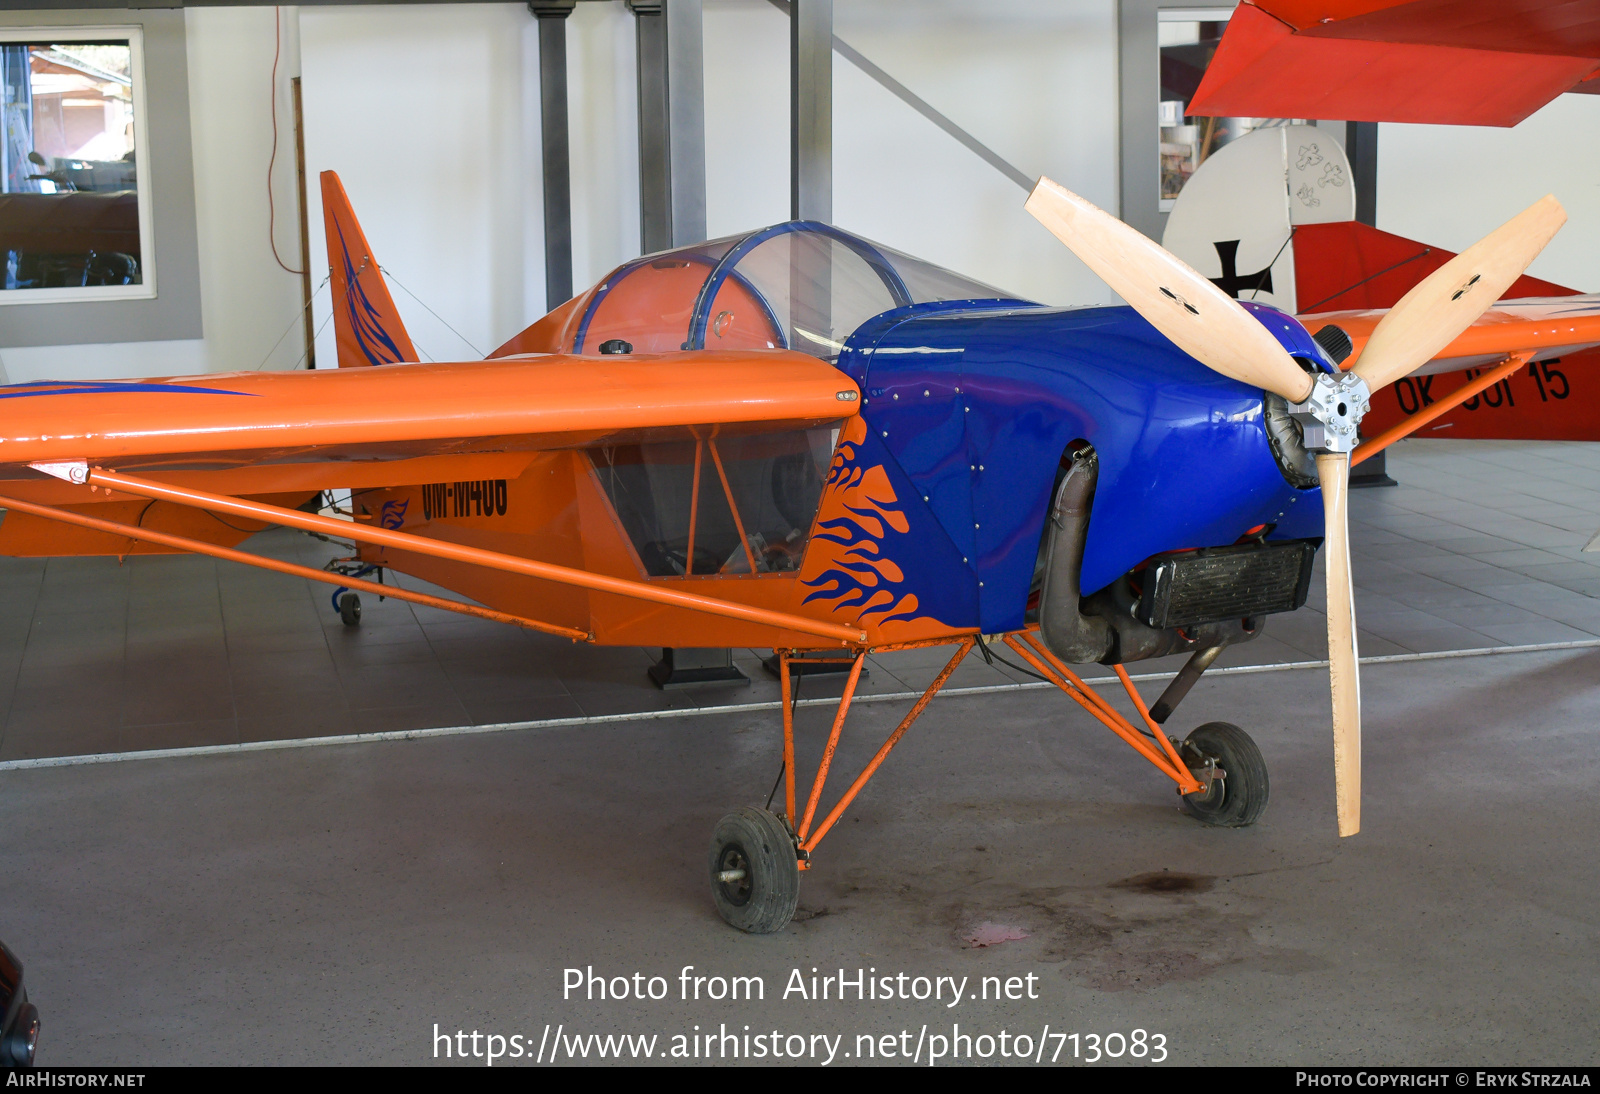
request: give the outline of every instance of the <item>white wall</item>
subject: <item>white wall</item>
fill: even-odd
[[[270,89],[274,44],[272,8],[198,8],[185,11],[202,303],[202,338],[194,340],[6,349],[2,364],[11,383],[48,378],[130,377],[293,366],[304,348],[297,324],[274,352],[273,345],[294,322],[301,307],[299,278],[280,270],[269,249],[266,180],[271,147]],[[278,209],[277,232],[280,253],[289,267],[299,268],[293,129],[287,77],[292,56],[293,9],[286,9],[287,36],[279,73],[278,117],[280,138],[273,180]]]
[[[1118,126],[1116,9],[1112,0],[1076,0],[1072,3],[996,0],[977,5],[954,0],[839,0],[835,6],[836,34],[1028,176],[1047,175],[1105,208],[1116,208]],[[839,225],[1010,291],[1051,304],[1110,302],[1110,291],[1022,208],[1026,193],[849,63],[835,54],[834,214]]]
[[[391,292],[419,351],[429,360],[460,360],[487,353],[521,325],[530,275],[537,274],[542,298],[542,264],[529,270],[527,230],[539,222],[537,155],[530,161],[528,106],[537,103],[536,29],[524,6],[508,4],[392,5],[302,9],[299,16],[313,265],[319,286],[328,271],[318,176],[327,169],[337,170],[380,266],[389,272]],[[318,336],[318,366],[335,364],[331,323]],[[313,305],[320,326],[328,316],[328,291],[322,288]]]
[[[1512,129],[1388,124],[1380,127],[1378,150],[1377,224],[1378,228],[1459,252],[1548,192],[1554,194],[1567,208],[1569,222],[1528,270],[1532,275],[1583,291],[1600,291],[1600,271],[1595,256],[1600,253],[1600,143],[1592,138],[1600,128],[1600,96],[1564,94]]]
[[[636,65],[634,18],[621,3],[579,3],[568,21],[569,132],[571,142],[574,292],[582,292],[623,261],[638,256],[640,235]],[[543,304],[542,249],[533,256],[541,271],[538,304]],[[536,320],[545,310],[541,305],[530,310],[525,322]]]
[[[536,28],[520,4],[305,9],[299,13],[309,170],[338,169],[380,263],[397,279],[396,304],[424,357],[447,359],[491,349],[544,313]],[[839,34],[1025,171],[1048,173],[1105,205],[1116,201],[1115,33],[1113,0],[1059,5],[1038,0],[999,0],[975,18],[964,4],[943,1],[842,0],[835,8]],[[1052,302],[1100,302],[1110,298],[1102,285],[1022,210],[1022,191],[837,55],[835,59],[835,220],[849,229],[1031,297]],[[785,17],[764,0],[708,0],[705,17],[708,229],[716,237],[788,218],[788,32]],[[581,290],[639,251],[634,17],[619,3],[581,3],[567,22],[573,205],[574,287]],[[319,283],[327,265],[319,226],[311,244]],[[319,364],[334,361],[331,326],[319,335]],[[309,203],[313,226],[321,224],[320,195],[313,190]],[[328,315],[325,291],[315,304],[319,326]]]
[[[338,170],[379,261],[392,275],[395,300],[419,349],[431,359],[464,358],[496,346],[545,312],[539,145],[537,28],[522,3],[283,9],[285,36],[278,83],[280,140],[275,177],[280,255],[298,265],[289,76],[303,74],[313,281],[321,287],[327,268],[317,173]],[[956,0],[838,0],[837,33],[1026,172],[1047,173],[1104,205],[1116,201],[1115,0],[993,0],[978,13]],[[2,362],[12,381],[296,367],[302,353],[298,278],[280,270],[269,252],[265,179],[271,144],[269,94],[274,18],[269,8],[197,8],[186,11],[205,336],[197,341],[8,349]],[[1104,288],[1021,210],[1022,191],[840,57],[835,57],[835,220],[851,230],[1026,296],[1057,303],[1108,300]],[[705,23],[709,230],[727,235],[788,218],[788,53],[786,20],[766,0],[707,0]],[[579,4],[568,25],[575,287],[581,290],[639,251],[634,18],[616,2]],[[319,364],[334,363],[326,288],[315,299]]]
[[[835,34],[1030,177],[1045,173],[1107,208],[1117,201],[1117,60],[1114,0],[989,0],[981,6],[953,0],[835,0]],[[834,57],[834,221],[849,230],[1030,298],[1055,303],[1106,303],[1110,291],[1023,210],[1025,192],[837,53]],[[708,231],[715,238],[788,218],[788,28],[784,16],[765,0],[707,0],[705,11]]]

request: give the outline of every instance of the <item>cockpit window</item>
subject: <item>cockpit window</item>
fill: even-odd
[[[616,338],[630,343],[636,353],[674,352],[685,348],[684,343],[699,292],[717,264],[740,239],[736,237],[644,257],[616,269],[598,289],[577,334],[572,353],[598,353],[600,345]]]
[[[715,427],[688,430],[682,440],[602,447],[590,453],[600,480],[649,577],[777,573],[799,569],[819,501],[838,426],[832,425],[775,433],[726,434]]]
[[[733,264],[732,272],[759,293],[781,325],[789,348],[825,359],[837,358],[845,339],[868,318],[910,302],[894,275],[880,264],[876,266],[845,241],[812,231],[778,233],[756,244]],[[720,348],[718,327],[730,313],[721,305],[722,290],[705,332],[704,348]]]
[[[947,300],[1017,299],[1013,295],[821,223],[794,221],[751,233],[641,258],[616,270],[595,294],[576,335],[573,352],[594,353],[607,341],[621,339],[636,353],[657,353],[688,349],[735,350],[790,348],[833,362],[847,340],[866,320],[896,307]]]
[[[1013,294],[977,281],[925,261],[880,245],[874,245],[900,276],[915,304],[949,300],[961,300],[1022,299]]]

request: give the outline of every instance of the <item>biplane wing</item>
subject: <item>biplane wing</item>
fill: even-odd
[[[1236,8],[1187,115],[1305,118],[1500,126],[1511,127],[1565,91],[1600,92],[1600,15],[1591,5],[1559,0],[1247,0]]]
[[[1596,435],[1593,398],[1571,399],[1575,383],[1593,385],[1582,366],[1594,362],[1600,339],[1600,294],[1510,300],[1497,303],[1430,359],[1375,397],[1365,425],[1367,440],[1354,452],[1353,463],[1360,463],[1407,436],[1450,430],[1449,437],[1503,437],[1533,436],[1548,439],[1589,439]],[[1358,367],[1362,351],[1391,309],[1365,309],[1301,316],[1301,321],[1347,370]],[[1526,368],[1530,381],[1518,385],[1525,401],[1519,404],[1511,382]],[[1435,386],[1435,378],[1454,371],[1463,374],[1459,383]],[[1570,354],[1572,367],[1556,368]],[[1494,416],[1474,413],[1481,410],[1498,411]]]
[[[1455,252],[1356,222],[1349,161],[1334,135],[1314,126],[1288,125],[1258,129],[1230,142],[1205,159],[1181,190],[1163,233],[1162,245],[1232,296],[1294,313],[1311,329],[1338,327],[1349,337],[1347,366],[1385,313],[1424,280],[1458,256]],[[1498,304],[1434,358],[1377,395],[1361,428],[1371,438],[1411,424],[1417,413],[1428,413],[1427,434],[1462,438],[1591,440],[1600,437],[1600,348],[1594,348],[1594,300],[1569,287],[1523,274],[1509,286]],[[1525,368],[1498,377],[1478,396],[1479,369],[1497,369],[1511,355],[1526,355]],[[1343,338],[1331,331],[1323,337],[1329,346],[1339,346]],[[1460,403],[1440,413],[1441,402],[1459,395]],[[1441,375],[1451,370],[1464,373],[1454,381]]]

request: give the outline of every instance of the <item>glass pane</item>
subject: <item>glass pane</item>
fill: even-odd
[[[762,297],[784,333],[789,348],[831,361],[837,357],[844,340],[869,318],[896,306],[896,299],[878,272],[849,246],[833,238],[808,231],[782,233],[757,245],[736,264],[734,272]],[[718,348],[709,326],[705,347]]]
[[[1187,116],[1187,105],[1195,96],[1227,26],[1227,18],[1195,20],[1173,19],[1163,12],[1158,32],[1160,56],[1160,188],[1161,210],[1168,210],[1189,177],[1211,155],[1226,144],[1254,130],[1299,123],[1298,119]]]
[[[1014,294],[974,280],[933,264],[880,245],[875,245],[905,283],[913,302],[920,303],[949,300],[1021,299]]]
[[[614,273],[607,283],[604,296],[593,306],[581,340],[574,353],[598,353],[601,343],[619,338],[631,344],[635,353],[673,352],[684,349],[694,305],[701,288],[716,263],[732,247],[733,240],[721,240],[654,256],[649,256]]]
[[[46,42],[0,42],[0,86],[3,90],[4,138],[0,143],[0,252],[5,258],[4,290],[141,284],[143,280],[139,219],[132,52],[130,41],[54,41]]]
[[[700,575],[750,573],[753,558],[755,573],[798,570],[817,508],[836,430],[831,426],[802,431],[710,437],[708,428],[700,439],[607,447],[590,453],[603,485],[649,576]]]

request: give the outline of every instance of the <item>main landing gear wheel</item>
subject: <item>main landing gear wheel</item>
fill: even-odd
[[[713,898],[720,915],[730,925],[748,933],[763,934],[778,931],[790,921],[797,907],[800,877],[794,840],[784,822],[766,810],[745,806],[721,818],[714,830],[709,850],[709,871]]]
[[[1224,722],[1211,722],[1196,728],[1181,745],[1180,754],[1196,771],[1203,770],[1208,760],[1213,761],[1224,777],[1212,781],[1206,790],[1182,796],[1189,812],[1198,820],[1214,826],[1241,827],[1254,823],[1266,808],[1269,795],[1268,773],[1262,755],[1252,739],[1240,727]]]
[[[346,592],[339,597],[338,606],[341,619],[345,626],[353,627],[360,625],[361,611],[361,603],[358,595],[352,592]]]

